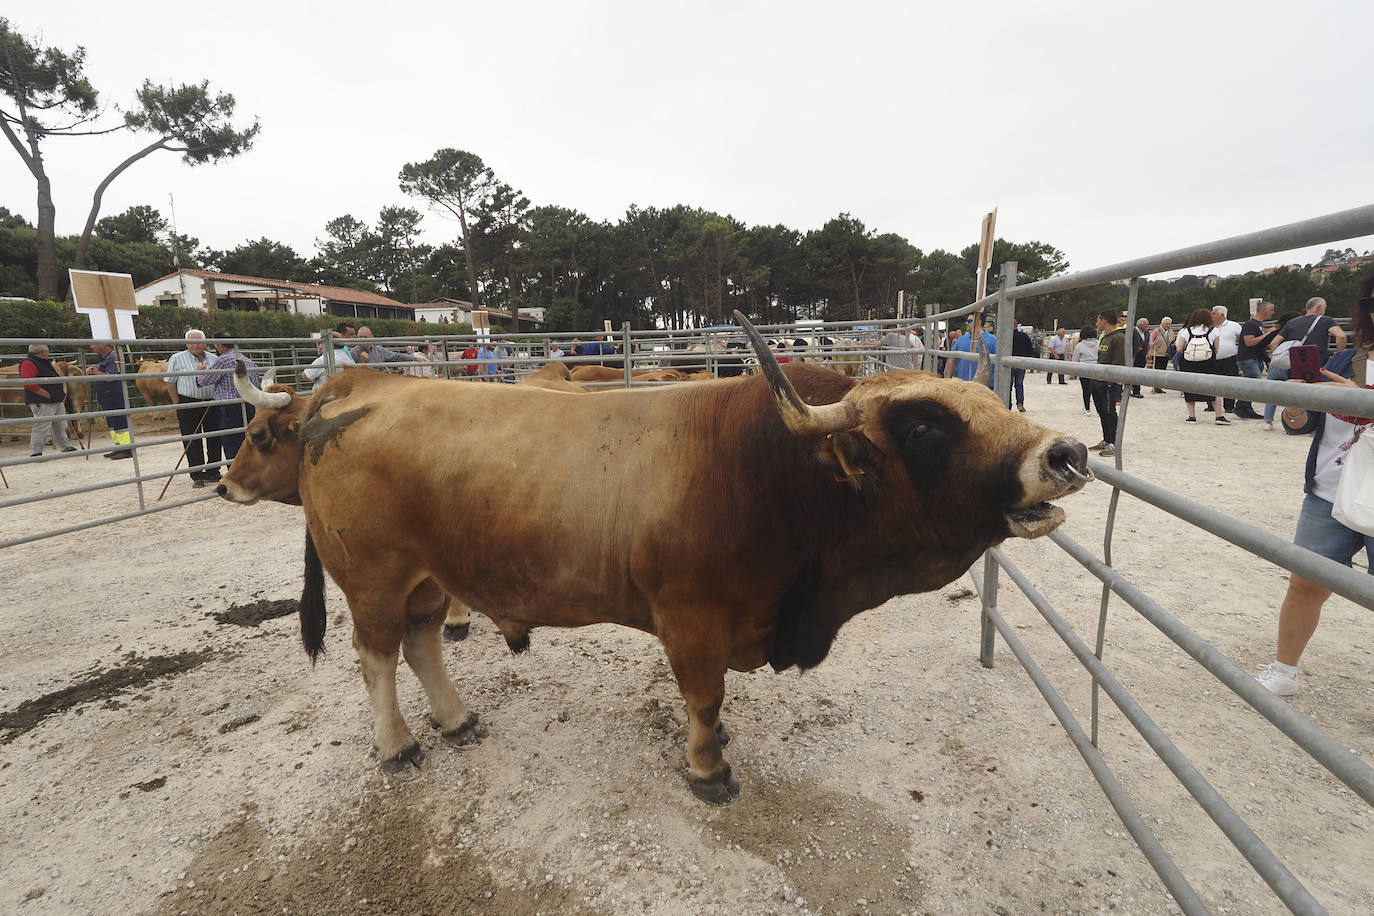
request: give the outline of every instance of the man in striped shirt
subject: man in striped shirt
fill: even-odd
[[[238,400],[238,403],[218,406],[218,429],[236,431],[223,434],[222,449],[224,459],[231,463],[244,439],[243,429],[256,413],[253,407],[240,399],[234,381],[233,370],[240,359],[246,364],[249,379],[255,387],[260,385],[258,367],[251,359],[241,354],[230,340],[232,336],[226,330],[216,333],[215,346],[219,355],[211,364],[206,374],[194,377],[198,386],[213,386],[213,397],[217,400]]]
[[[207,438],[204,434],[219,432],[218,409],[207,404],[214,396],[213,386],[201,386],[193,375],[168,375],[164,380],[173,405],[183,405],[176,412],[181,435],[185,440],[185,451],[193,487],[200,488],[221,478],[220,468],[207,466],[220,464],[222,451],[220,436],[212,435]],[[186,348],[171,357],[168,364],[168,373],[205,372],[210,366],[203,330],[191,329],[185,333]]]

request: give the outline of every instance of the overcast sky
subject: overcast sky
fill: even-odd
[[[107,103],[127,105],[144,78],[165,84],[200,81],[237,97],[241,121],[259,117],[263,132],[251,152],[218,165],[192,168],[165,152],[138,163],[106,191],[102,216],[147,203],[167,214],[174,194],[178,230],[222,250],[265,235],[311,256],[328,220],[346,213],[373,224],[382,206],[424,206],[400,194],[397,171],[447,146],[472,151],[535,204],[556,204],[614,222],[629,207],[686,204],[728,213],[750,225],[780,223],[805,232],[846,211],[877,232],[898,232],[924,251],[975,244],[982,214],[998,206],[998,235],[1014,241],[1042,240],[1063,250],[1076,271],[1374,203],[1374,3],[1177,0],[1094,2],[695,2],[364,2],[112,3],[9,0],[3,13],[17,31],[63,49],[86,46],[88,75]],[[46,149],[62,235],[79,233],[99,179],[146,140],[119,134],[112,138],[51,140]],[[8,145],[0,149],[0,204],[35,220],[35,184]],[[1276,263],[1316,261],[1325,246],[1197,271],[1235,273]],[[451,241],[457,225],[428,214],[426,240]],[[1370,236],[1338,247],[1374,248]]]

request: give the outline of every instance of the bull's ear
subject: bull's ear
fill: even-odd
[[[861,431],[844,431],[828,435],[819,440],[814,451],[816,460],[833,473],[837,481],[847,481],[859,492],[875,481],[875,473],[882,454]]]

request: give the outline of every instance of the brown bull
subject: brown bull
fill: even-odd
[[[1056,528],[1065,515],[1047,502],[1078,490],[1088,481],[1085,446],[1007,410],[985,384],[943,380],[920,371],[891,371],[856,382],[807,365],[781,372],[749,325],[765,374],[707,384],[657,387],[594,397],[521,386],[444,386],[348,368],[307,401],[286,390],[258,392],[240,371],[239,390],[259,407],[245,444],[217,492],[242,505],[265,499],[303,505],[308,528],[301,622],[304,645],[313,660],[323,648],[325,569],[346,595],[354,622],[353,640],[373,709],[379,755],[388,768],[419,762],[422,755],[397,706],[395,678],[399,649],[423,685],[437,726],[454,742],[476,741],[476,716],[465,707],[444,670],[439,634],[451,596],[479,610],[493,609],[508,640],[517,643],[530,627],[618,623],[656,634],[664,648],[688,709],[688,781],[696,796],[724,804],[740,791],[722,752],[721,708],[726,670],[809,668],[824,660],[842,624],[897,595],[937,589],[961,576],[985,549],[1010,537],[1038,537]],[[482,539],[465,538],[450,522],[461,513]],[[561,512],[570,491],[579,493],[579,512]]]
[[[138,371],[140,375],[135,381],[136,386],[147,406],[171,405],[171,396],[163,377],[167,371],[168,360],[145,359],[140,361]]]

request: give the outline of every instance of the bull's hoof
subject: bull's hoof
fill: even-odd
[[[528,630],[516,637],[506,637],[506,641],[510,651],[514,654],[520,654],[528,651],[530,644],[530,636]]]
[[[722,723],[718,723],[715,729],[718,741],[721,748],[728,746],[731,740],[731,735]]]
[[[692,792],[698,798],[710,804],[723,805],[730,803],[740,792],[740,785],[733,775],[729,766],[725,766],[711,777],[697,777],[689,774],[687,778]]]
[[[486,728],[480,725],[478,716],[474,713],[470,713],[467,719],[458,727],[450,730],[441,732],[443,738],[453,744],[460,747],[476,745],[486,733]]]
[[[384,772],[393,775],[408,771],[412,766],[418,770],[422,765],[424,758],[424,754],[417,742],[381,763],[381,767]]]
[[[464,640],[468,637],[470,630],[470,623],[463,624],[445,624],[443,628],[443,638],[448,641],[453,641],[455,642]]]

